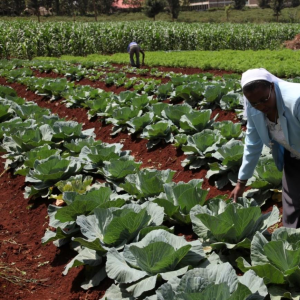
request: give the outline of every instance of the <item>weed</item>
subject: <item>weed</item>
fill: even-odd
[[[27,284],[28,283],[33,283],[41,285],[45,285],[41,282],[47,281],[49,279],[35,279],[29,278],[31,279],[26,278],[26,272],[21,270],[16,267],[13,267],[7,264],[3,263],[0,262],[0,278],[5,280],[13,284],[22,286]]]

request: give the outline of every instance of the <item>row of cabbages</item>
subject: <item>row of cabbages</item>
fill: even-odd
[[[93,130],[82,131],[82,125],[72,121],[65,121],[32,103],[16,97],[11,89],[2,88],[2,94],[9,95],[1,99],[1,117],[0,136],[2,149],[6,151],[7,166],[14,167],[17,174],[26,175],[26,197],[51,197],[65,202],[67,206],[50,205],[48,210],[50,219],[49,226],[55,229],[46,231],[42,243],[53,241],[58,246],[68,243],[79,253],[65,268],[64,275],[71,267],[86,265],[86,278],[81,287],[88,288],[97,285],[107,276],[116,281],[107,291],[105,297],[112,299],[262,299],[270,293],[272,300],[282,296],[292,299],[298,299],[300,253],[299,244],[299,230],[282,228],[275,230],[271,236],[267,230],[279,221],[279,211],[275,206],[270,213],[262,215],[260,208],[255,201],[242,198],[236,204],[219,198],[206,200],[207,191],[202,189],[202,180],[173,183],[174,170],[139,169],[141,163],[135,162],[129,151],[124,151],[121,144],[108,144],[93,140]],[[174,234],[174,226],[179,230],[181,224],[191,224],[197,238],[190,242]],[[105,184],[93,183],[93,174],[101,174],[106,180]],[[245,272],[243,276],[236,276],[236,267]]]
[[[33,91],[54,100],[60,97],[64,97],[67,106],[72,107],[82,106],[88,109],[88,118],[97,116],[104,118],[106,123],[110,123],[114,125],[111,135],[116,134],[122,130],[149,140],[147,147],[151,148],[163,141],[173,143],[177,147],[181,147],[187,157],[182,163],[183,168],[187,166],[191,169],[196,169],[208,165],[212,171],[207,176],[214,176],[216,187],[221,188],[230,182],[235,185],[243,151],[243,145],[239,140],[244,137],[241,127],[241,123],[234,123],[230,121],[214,122],[216,118],[211,119],[211,109],[219,106],[223,109],[230,110],[241,106],[242,100],[236,75],[228,75],[223,78],[212,78],[211,74],[206,73],[188,76],[178,76],[172,75],[170,82],[141,95],[131,91],[123,92],[118,95],[88,86],[76,86],[65,79],[56,79],[28,77],[26,71],[33,72],[29,69],[18,67],[25,66],[43,70],[60,70],[59,72],[68,76],[71,68],[75,68],[68,64],[64,68],[61,62],[45,62],[37,61],[29,62],[16,60],[2,66],[4,75],[8,80],[15,81],[25,84]],[[253,188],[259,187],[260,191],[255,191],[255,199],[261,204],[270,197],[270,188],[280,188],[281,182],[281,173],[277,171],[271,160],[267,157],[260,166],[256,179],[260,178],[258,183],[252,183]],[[169,97],[173,101],[185,101],[185,104],[175,105],[158,102]],[[232,140],[229,144],[225,145],[230,139],[238,139],[238,141]],[[195,105],[202,109],[194,109]],[[215,159],[222,161],[220,165]],[[156,97],[149,96],[152,92]],[[110,66],[104,65],[104,69]]]
[[[207,166],[210,170],[206,176],[213,180],[218,188],[222,188],[229,183],[235,185],[243,153],[243,132],[240,123],[234,123],[230,121],[215,122],[216,116],[211,119],[212,109],[219,106],[224,109],[231,110],[240,106],[242,100],[236,75],[229,75],[225,78],[213,79],[207,74],[200,74],[189,76],[172,76],[170,82],[159,86],[153,91],[151,96],[145,93],[141,95],[131,91],[123,92],[118,95],[88,86],[76,86],[65,79],[53,79],[30,77],[26,76],[25,69],[19,68],[13,69],[22,65],[54,70],[55,66],[65,72],[60,62],[53,62],[49,65],[39,61],[29,62],[16,61],[6,65],[7,71],[3,73],[11,80],[21,82],[40,95],[46,96],[53,100],[63,96],[67,106],[87,108],[89,118],[97,116],[105,119],[105,123],[113,123],[112,135],[125,130],[132,134],[149,140],[147,147],[151,148],[161,142],[174,143],[175,147],[180,147],[187,156],[182,162],[182,166],[195,169]],[[273,162],[268,155],[264,156],[259,163],[254,176],[249,182],[253,189],[248,191],[249,197],[254,197],[261,206],[272,195],[272,191],[281,188],[281,173],[277,171]],[[157,101],[167,99],[185,101],[183,104],[175,105]]]

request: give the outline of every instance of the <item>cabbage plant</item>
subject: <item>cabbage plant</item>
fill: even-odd
[[[188,183],[182,182],[175,183],[175,182],[163,184],[164,193],[160,194],[159,198],[154,199],[153,201],[163,207],[166,215],[168,219],[177,222],[181,224],[187,224],[191,223],[190,216],[190,212],[192,208],[196,205],[204,205],[208,191],[209,190],[203,190],[202,187],[203,180],[195,179],[188,181]]]
[[[69,181],[62,181],[57,184],[64,191],[60,198],[57,194],[52,198],[58,198],[62,200],[66,203],[66,206],[60,207],[53,205],[49,205],[48,209],[49,221],[50,226],[56,229],[56,231],[46,231],[45,235],[42,240],[43,243],[47,243],[51,241],[59,241],[55,244],[59,246],[71,241],[65,239],[73,236],[79,231],[79,227],[76,224],[76,220],[78,216],[87,216],[93,214],[96,208],[100,208],[121,207],[128,200],[128,196],[119,195],[115,193],[108,187],[96,184],[86,187],[91,182],[89,177],[82,181],[82,178],[79,176],[71,177]],[[74,230],[72,235],[70,231],[70,226]]]
[[[25,176],[29,173],[29,170],[33,168],[35,160],[47,159],[49,157],[53,155],[59,155],[61,151],[60,149],[51,149],[51,147],[50,146],[46,144],[46,145],[39,147],[34,148],[24,154],[24,161],[22,165],[18,168],[15,169],[17,170],[13,173]]]
[[[61,180],[66,179],[80,172],[82,168],[82,164],[78,161],[69,157],[68,159],[64,159],[57,155],[53,155],[45,159],[39,160],[35,160],[33,168],[29,172],[25,179],[25,182],[29,182],[33,184],[30,186],[26,186],[24,196],[28,198],[34,195],[36,198],[39,194],[40,196],[45,197],[49,195],[51,191],[50,188],[56,183]]]
[[[114,126],[111,135],[114,135],[127,128],[127,122],[133,118],[140,117],[142,114],[142,110],[137,110],[132,104],[130,107],[126,107],[116,108],[113,112],[111,117],[106,119],[106,123],[110,124],[111,122]]]
[[[236,108],[242,107],[243,101],[243,97],[240,93],[236,93],[232,91],[231,91],[225,95],[223,95],[220,101],[220,105],[221,109],[226,110],[233,110]]]
[[[178,127],[179,127],[181,117],[185,115],[188,115],[193,112],[193,110],[191,106],[187,104],[183,104],[179,105],[169,105],[162,111],[162,115],[165,119],[169,120],[175,125]]]
[[[15,97],[17,97],[17,92],[12,88],[8,86],[6,86],[0,85],[0,97],[5,98],[8,96]]]
[[[239,169],[241,165],[244,151],[244,146],[242,142],[232,139],[219,148],[216,152],[211,155],[222,163],[214,162],[209,164],[210,169],[207,173],[206,178],[211,178],[215,181],[215,185],[216,185],[218,189],[222,189],[225,185],[231,182],[235,184],[237,179]]]
[[[268,286],[268,290],[271,298],[273,300],[284,298],[285,299],[300,299],[300,293],[299,289],[300,283],[300,245],[299,241],[300,235],[300,229],[288,228],[281,227],[273,232],[270,242],[259,232],[256,233],[251,244],[251,265],[242,256],[237,260],[238,266],[242,271],[253,270],[257,275],[261,277]]]
[[[255,198],[256,202],[261,206],[265,203],[267,199],[271,198],[274,191],[281,190],[282,186],[282,173],[277,168],[271,155],[260,157],[260,158],[254,171],[253,177],[249,180],[249,184],[252,188],[244,193],[245,197]]]
[[[149,112],[147,113],[146,113],[141,116],[137,116],[126,122],[129,126],[128,128],[127,128],[131,135],[132,134],[142,131],[145,127],[153,122],[154,113],[153,112]]]
[[[33,119],[39,122],[39,119],[43,116],[49,116],[51,113],[49,109],[43,108],[39,106],[36,103],[28,102],[26,104],[20,105],[16,105],[14,109],[15,113],[24,120],[29,119]]]
[[[171,182],[175,172],[169,169],[165,170],[143,169],[134,174],[127,175],[125,178],[125,183],[119,185],[122,188],[131,195],[135,196],[138,199],[144,199],[148,197],[152,197],[157,196],[164,191],[163,184]]]
[[[102,257],[111,249],[122,249],[124,245],[136,240],[140,239],[154,230],[161,228],[170,230],[162,225],[164,213],[162,208],[155,204],[149,202],[142,205],[133,204],[125,205],[121,208],[94,208],[94,215],[86,216],[82,215],[77,217],[76,223],[79,227],[84,238],[80,237],[73,238],[72,240],[81,244],[81,248],[78,255],[67,264],[63,273],[65,275],[68,273],[69,269],[78,265],[88,265],[88,273],[85,280],[81,286],[85,289],[97,285],[106,277],[105,266],[99,267],[102,261]]]
[[[163,100],[167,99],[171,94],[173,90],[173,86],[171,82],[167,82],[169,83],[159,85],[157,88],[157,95],[158,99]]]
[[[249,299],[263,300],[268,293],[267,288],[261,278],[255,275],[255,272],[251,271],[246,272],[243,276],[237,276],[235,271],[229,263],[223,263],[225,264],[210,265],[205,268],[196,268],[189,271],[180,279],[176,278],[173,279],[159,287],[156,292],[157,296],[157,300],[201,300],[251,300]]]
[[[106,117],[111,115],[109,112],[108,108],[111,107],[113,93],[111,92],[104,92],[104,90],[101,94],[100,92],[95,99],[90,99],[85,101],[82,105],[84,107],[88,108],[88,118],[89,120],[94,117],[97,116],[104,116]]]
[[[213,123],[213,128],[219,130],[221,135],[227,140],[231,140],[233,138],[238,139],[242,137],[243,133],[241,127],[242,124],[240,123],[234,123],[231,121],[224,121],[220,122],[217,122]]]
[[[191,136],[187,136],[187,144],[182,146],[182,149],[187,156],[182,162],[181,165],[184,167],[189,166],[190,169],[196,169],[208,163],[210,157],[212,157],[212,153],[216,152],[226,141],[219,133],[217,130],[206,129],[202,131]]]
[[[187,139],[188,135],[186,134],[178,134],[174,136],[174,146],[176,147],[180,147],[186,144],[187,143]]]
[[[56,195],[52,193],[49,197],[57,200],[57,202],[64,202],[63,197],[63,193],[66,192],[75,192],[79,194],[83,194],[85,193],[92,188],[91,186],[93,179],[91,176],[83,176],[82,174],[78,174],[80,175],[72,176],[66,180],[62,180],[56,183],[55,185],[61,193],[61,194]]]
[[[47,144],[53,144],[52,139],[53,135],[44,125],[33,128],[20,128],[20,130],[7,136],[3,137],[2,147],[9,153],[13,156],[21,154],[31,150],[37,147],[40,147]]]
[[[119,143],[112,144],[106,143],[96,143],[91,145],[85,146],[80,151],[79,158],[85,165],[84,169],[90,172],[97,172],[99,167],[104,166],[104,162],[113,159],[117,159],[121,157],[129,157],[130,151],[122,151],[123,145]]]
[[[68,152],[74,156],[78,156],[84,146],[90,147],[91,146],[96,146],[102,144],[102,142],[101,140],[97,140],[97,142],[93,137],[89,137],[87,138],[80,138],[72,139],[71,141],[67,142],[67,141],[63,143],[63,145],[66,151],[64,152]]]
[[[143,162],[135,162],[133,156],[122,156],[124,157],[110,159],[109,161],[104,161],[103,163],[104,165],[96,172],[103,175],[108,182],[112,183],[117,191],[122,190],[119,186],[124,180],[125,177],[130,174],[135,174],[139,169],[142,163]]]
[[[11,119],[3,122],[2,121],[0,128],[0,140],[2,140],[5,134],[8,136],[16,132],[17,132],[23,128],[25,129],[30,128],[35,128],[37,125],[35,121],[35,120],[30,119],[23,121],[22,120],[22,119],[18,117],[15,117]]]
[[[67,90],[63,92],[62,91],[62,96],[66,99],[62,102],[65,102],[66,107],[78,107],[85,106],[85,102],[88,101],[93,101],[96,99],[100,98],[99,95],[104,91],[102,90],[97,88],[93,88],[90,86],[84,85],[82,86],[78,85],[73,89]]]
[[[190,267],[196,267],[201,261],[205,259],[205,255],[200,241],[187,242],[184,238],[176,236],[164,230],[154,230],[149,233],[139,242],[133,243],[125,246],[124,250],[121,254],[114,248],[110,249],[107,254],[106,272],[109,277],[119,283],[118,288],[134,297],[140,297],[143,293],[148,292],[155,294],[154,290],[156,285],[180,276],[186,273]],[[139,299],[145,299],[144,296]]]
[[[211,121],[210,119],[211,115],[211,110],[203,110],[205,109],[197,111],[196,109],[192,111],[188,114],[182,115],[179,121],[180,132],[191,133],[189,134],[194,133],[200,132],[206,128],[212,127],[211,126],[214,121],[214,117]]]
[[[163,102],[159,102],[154,104],[149,107],[149,111],[153,112],[154,114],[154,120],[159,120],[163,119],[162,112],[165,108],[169,106],[170,104]]]
[[[105,253],[110,247],[114,247],[118,249],[123,249],[124,245],[133,241],[144,227],[148,231],[145,227],[155,226],[159,226],[162,224],[164,216],[164,210],[156,204],[147,202],[141,205],[135,204],[129,204],[125,205],[120,208],[114,207],[109,207],[111,201],[108,201],[106,206],[98,207],[93,210],[93,214],[89,216],[81,215],[77,217],[76,222],[78,224],[83,235],[87,239],[79,238],[75,239],[84,246]]]
[[[10,106],[9,104],[5,104],[2,102],[0,102],[1,103],[0,110],[0,122],[2,122],[11,118],[12,116],[12,112],[10,110]]]
[[[89,129],[85,130],[82,130],[82,124],[79,123],[74,121],[66,121],[60,120],[56,122],[55,122],[52,127],[53,135],[53,141],[56,142],[67,141],[71,141],[72,139],[89,137],[90,136],[95,136],[94,132],[94,128]]]
[[[53,144],[52,139],[52,135],[43,125],[38,127],[26,128],[26,129],[21,126],[20,130],[14,129],[11,130],[16,132],[11,132],[9,136],[5,134],[2,144],[2,148],[8,153],[3,157],[7,158],[6,167],[21,168],[25,167],[23,163],[26,158],[26,154],[38,147],[42,147],[44,145],[49,145]],[[25,172],[25,174],[28,173],[28,168]],[[59,151],[54,151],[57,153]],[[44,157],[47,158],[48,156]]]
[[[172,143],[174,140],[173,132],[177,132],[177,128],[170,120],[168,121],[163,121],[163,120],[153,124],[147,125],[140,136],[142,138],[148,139],[149,141],[147,144],[147,149],[151,149],[162,141],[165,141],[165,143]]]
[[[222,95],[222,88],[220,83],[211,83],[213,84],[206,85],[203,93],[204,99],[200,104],[202,105],[206,104],[210,105],[214,105],[217,101],[218,102]]]
[[[62,93],[63,92],[74,87],[74,83],[68,82],[66,78],[49,79],[42,78],[38,78],[42,80],[35,80],[31,83],[35,86],[34,87],[36,93],[42,96],[46,96],[50,98],[50,102],[56,100],[60,98]]]
[[[238,203],[227,203],[221,199],[211,199],[206,206],[197,205],[192,209],[190,214],[194,232],[196,233],[202,242],[210,245],[213,249],[226,248],[230,249],[241,248],[250,248],[251,241],[256,232],[260,232],[267,235],[268,234],[267,229],[278,222],[280,221],[278,208],[274,206],[272,211],[263,215],[259,206],[257,206],[255,202],[240,198]]]
[[[177,86],[175,90],[171,95],[171,101],[182,99],[184,99],[186,103],[192,106],[193,107],[197,105],[204,97],[203,95],[205,87],[205,84],[204,84],[200,82],[194,81],[187,84]]]

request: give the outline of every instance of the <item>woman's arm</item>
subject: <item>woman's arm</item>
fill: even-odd
[[[251,116],[250,109],[249,107],[247,113],[248,117],[247,128],[245,141],[243,159],[241,167],[239,171],[238,181],[236,186],[231,193],[230,196],[235,202],[237,199],[237,197],[241,197],[245,189],[247,181],[253,174],[254,170],[256,166],[262,150],[263,143],[259,135]]]

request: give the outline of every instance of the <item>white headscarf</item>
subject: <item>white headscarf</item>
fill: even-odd
[[[271,83],[274,82],[276,82],[285,81],[275,76],[263,68],[258,68],[256,69],[250,69],[245,72],[242,74],[241,83],[242,88],[248,83],[258,80],[263,80],[267,81]],[[243,95],[244,103],[244,117],[247,117],[247,109],[248,101],[246,97],[244,96]]]

